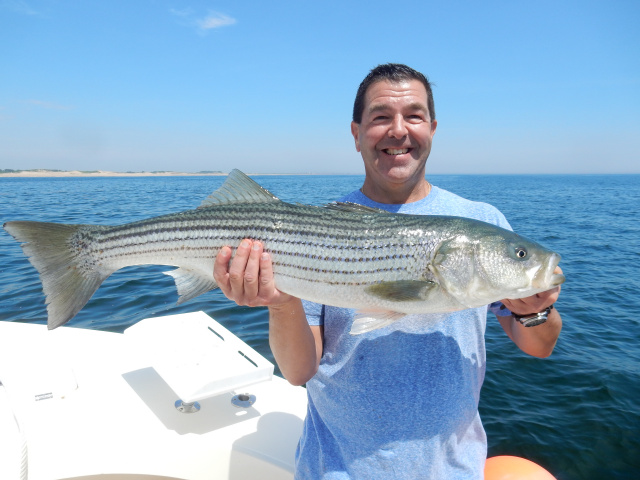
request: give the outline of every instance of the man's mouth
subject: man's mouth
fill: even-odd
[[[405,154],[409,152],[408,148],[401,149],[389,148],[387,149],[383,149],[384,152],[389,155],[400,155]]]

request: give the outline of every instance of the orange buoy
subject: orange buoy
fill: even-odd
[[[510,456],[496,456],[487,459],[485,466],[484,475],[485,480],[558,480],[541,466],[529,460],[520,457]]]

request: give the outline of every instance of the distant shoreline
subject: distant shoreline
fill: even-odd
[[[158,171],[148,172],[144,171],[140,172],[120,172],[104,171],[100,170],[96,171],[79,171],[75,170],[69,171],[40,169],[26,170],[11,170],[0,170],[0,178],[49,178],[58,177],[75,178],[108,177],[177,177],[200,176],[228,176],[227,172],[216,172],[210,171],[192,172]],[[478,176],[489,175],[500,175],[505,177],[523,175],[538,175],[561,176],[566,175],[595,176],[609,175],[613,176],[620,175],[639,175],[640,173],[632,172],[627,173],[565,173],[551,174],[547,173],[509,174],[476,174],[454,173],[432,173],[427,175],[427,177],[431,176],[450,175],[457,176],[474,175]],[[325,175],[358,175],[363,176],[363,173],[342,173],[338,174],[304,173],[253,173],[246,173],[250,176],[302,176]]]
[[[129,172],[93,171],[66,171],[38,169],[32,170],[20,170],[5,172],[0,172],[0,177],[92,177],[152,177],[175,176],[226,176],[228,173],[218,172],[202,172],[192,173],[167,171],[149,172]]]
[[[42,178],[61,177],[72,178],[95,177],[169,177],[192,176],[227,176],[229,173],[221,172],[183,172],[165,171],[143,172],[126,172],[96,171],[67,171],[38,169],[30,170],[0,171],[0,178]],[[293,176],[300,175],[320,175],[322,174],[306,173],[302,174],[294,173],[246,173],[250,176],[284,176],[289,175]]]

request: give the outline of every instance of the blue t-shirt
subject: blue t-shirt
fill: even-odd
[[[471,309],[445,314],[429,314],[442,316],[440,323],[423,322],[424,315],[409,315],[387,327],[357,336],[349,334],[355,310],[327,306],[304,301],[309,325],[324,325],[324,345],[318,373],[307,383],[308,410],[296,457],[296,480],[341,479],[384,480],[407,479],[482,479],[486,452],[486,437],[478,412],[480,390],[484,379],[486,358],[484,338],[487,307]],[[449,215],[473,218],[508,228],[509,224],[498,210],[487,204],[469,201],[433,185],[429,195],[418,202],[398,205],[378,204],[357,190],[340,200],[400,213],[415,214]]]

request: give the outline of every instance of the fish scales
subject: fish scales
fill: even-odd
[[[354,224],[353,214],[335,212],[330,215],[317,215],[317,209],[286,204],[279,205],[254,205],[231,207],[210,207],[190,212],[159,217],[153,222],[146,220],[123,226],[105,227],[91,232],[95,246],[91,256],[99,252],[100,261],[109,266],[138,264],[124,258],[132,258],[134,262],[147,263],[171,252],[175,254],[188,253],[190,257],[212,259],[222,246],[235,244],[247,237],[262,241],[273,257],[275,269],[280,274],[315,282],[329,281],[336,284],[374,283],[380,280],[371,274],[386,274],[401,267],[389,263],[411,258],[410,244],[405,246],[406,251],[401,251],[402,245],[389,233],[397,221],[383,226],[389,238],[383,242],[374,224]],[[337,280],[335,275],[350,277],[344,280]],[[302,272],[314,272],[312,278]]]
[[[551,274],[560,257],[538,245],[501,228],[473,220],[451,217],[401,215],[349,204],[316,207],[282,202],[239,171],[233,171],[221,187],[203,202],[200,208],[115,226],[71,225],[23,221],[7,222],[4,228],[20,242],[25,253],[40,275],[47,304],[49,328],[55,328],[73,318],[110,274],[126,266],[149,264],[171,265],[179,268],[166,273],[174,278],[181,303],[217,287],[212,275],[215,256],[224,245],[234,248],[244,238],[259,240],[272,258],[276,287],[291,295],[330,305],[358,309],[351,333],[362,333],[388,324],[410,313],[438,313],[483,305],[502,298],[522,298],[563,282],[564,276]],[[527,258],[519,258],[522,251],[529,252]]]

